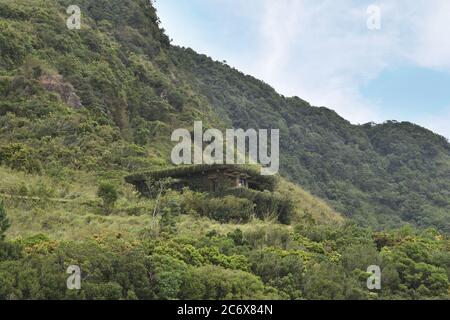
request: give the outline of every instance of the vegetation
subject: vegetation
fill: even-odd
[[[391,121],[381,124],[352,125],[329,109],[313,107],[298,97],[286,98],[276,93],[271,87],[224,64],[215,62],[206,56],[197,54],[191,49],[171,47],[174,64],[182,71],[182,77],[194,86],[196,91],[202,93],[232,127],[251,128],[280,128],[280,163],[282,175],[303,186],[315,195],[327,200],[335,209],[356,221],[361,225],[381,229],[385,227],[398,227],[407,223],[422,227],[434,226],[445,232],[450,232],[450,183],[448,177],[450,166],[450,145],[446,139],[416,125]]]
[[[188,178],[193,175],[204,172],[214,172],[219,170],[228,169],[240,173],[244,173],[250,176],[252,181],[254,182],[254,188],[262,191],[266,190],[273,191],[275,187],[276,181],[275,176],[264,176],[260,174],[260,170],[259,166],[243,165],[216,164],[212,165],[202,164],[198,165],[180,166],[150,171],[151,172],[146,172],[136,173],[126,177],[125,180],[130,183],[134,183],[142,181],[159,179],[171,177],[180,178]]]
[[[115,234],[102,234],[93,239],[80,242],[52,240],[43,235],[13,241],[7,246],[1,244],[0,279],[0,298],[5,299],[411,299],[448,298],[449,250],[449,241],[439,237],[435,231],[414,232],[410,228],[377,234],[350,224],[337,228],[307,226],[309,230],[299,227],[293,231],[272,225],[264,228],[256,228],[243,232],[239,228],[225,235],[213,230],[197,238],[163,235],[157,239],[127,240]],[[365,287],[367,276],[366,265],[378,263],[383,269],[382,291],[370,291]],[[83,271],[82,290],[70,291],[65,286],[66,268],[72,264],[78,264]]]
[[[6,214],[6,212],[3,201],[0,201],[0,241],[3,241],[5,237],[5,233],[10,226],[10,223]]]
[[[102,199],[102,203],[104,211],[106,214],[110,214],[112,211],[116,202],[118,199],[118,193],[114,185],[107,183],[102,183],[99,187],[97,192],[97,196]]]
[[[231,190],[227,193],[237,196],[237,197],[247,199],[254,204],[255,213],[257,217],[263,219],[273,217],[277,219],[281,223],[289,225],[294,214],[294,207],[292,198],[288,195],[283,195],[279,193],[261,192],[249,189],[236,188]]]
[[[0,180],[0,299],[401,299],[450,299],[450,224],[450,146],[445,139],[413,124],[390,122],[380,125],[353,126],[328,109],[313,107],[298,98],[284,98],[264,83],[189,49],[173,47],[161,27],[155,10],[148,0],[77,0],[82,12],[82,29],[69,31],[65,24],[66,8],[73,3],[67,0],[0,0]],[[189,190],[175,191],[160,185],[157,199],[142,198],[123,178],[133,173],[168,169],[171,146],[170,133],[178,127],[190,128],[195,120],[202,120],[205,128],[281,128],[281,176],[269,183],[276,189],[270,194],[235,191],[229,194],[209,196]],[[370,291],[366,288],[367,268],[370,264],[382,267],[382,289]],[[67,290],[66,271],[69,265],[79,265],[83,275],[81,290]]]

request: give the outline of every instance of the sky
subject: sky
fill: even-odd
[[[334,110],[348,120],[355,124],[393,120],[414,122],[450,139],[450,0],[444,0],[266,0],[156,0],[155,4],[164,29],[175,45],[190,47],[219,61],[226,61],[230,65],[269,84],[284,96],[298,96],[316,106],[324,106]]]

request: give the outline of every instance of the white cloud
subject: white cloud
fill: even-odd
[[[433,5],[429,5],[423,16],[417,17],[416,24],[417,36],[418,38],[417,47],[412,57],[422,66],[440,69],[443,68],[450,70],[450,1],[446,0],[434,0]]]
[[[309,101],[314,105],[326,106],[335,110],[344,117],[354,123],[389,120],[383,114],[381,106],[377,106],[375,102],[367,101],[360,92],[361,86],[379,75],[385,68],[403,63],[410,63],[417,66],[441,68],[450,68],[450,31],[450,0],[418,0],[411,4],[410,0],[384,1],[375,2],[382,8],[382,29],[377,31],[366,29],[367,7],[374,2],[368,1],[361,5],[361,1],[349,0],[336,1],[332,0],[317,1],[309,0],[263,0],[263,11],[260,17],[260,55],[248,70],[252,74],[274,86],[277,90],[286,95],[297,95]],[[430,115],[429,119],[419,119],[419,123],[450,138],[450,132],[446,128],[450,122],[450,113],[438,116],[439,122]],[[406,114],[404,120],[411,120]]]
[[[178,31],[177,42],[194,48],[221,60],[225,59],[232,65],[243,71],[263,80],[271,85],[281,93],[288,96],[296,95],[316,105],[330,107],[353,123],[387,120],[381,105],[365,99],[359,90],[363,85],[376,77],[386,68],[404,63],[422,67],[450,70],[450,0],[364,0],[225,0],[203,0],[206,6],[217,5],[221,12],[221,24],[243,23],[248,30],[242,30],[252,42],[247,44],[241,35],[223,39],[216,38],[213,43],[197,38],[198,30],[191,26],[181,27],[182,23],[191,25],[193,21],[181,21],[181,13],[177,11],[177,26],[168,32]],[[450,132],[446,128],[450,122],[450,113],[436,116],[430,114],[429,119],[419,119],[419,123],[450,138]],[[381,30],[367,30],[367,7],[373,4],[381,6],[382,22]],[[402,120],[413,120],[414,115],[406,115]],[[237,50],[235,41],[244,41]]]
[[[265,0],[263,8],[265,9],[260,21],[261,55],[255,62],[251,73],[263,79],[285,95],[297,95],[309,101],[313,104],[327,106],[334,109],[343,116],[353,122],[359,123],[382,119],[377,113],[377,108],[359,94],[359,85],[376,76],[386,65],[386,61],[396,37],[387,30],[380,32],[369,31],[366,27],[366,6],[357,5],[352,1],[327,1],[287,0],[273,1]]]
[[[293,48],[302,30],[302,26],[303,16],[305,12],[305,7],[301,1],[291,0],[283,1],[263,1],[262,7],[263,7],[262,23],[260,23],[260,31],[262,38],[263,49],[262,56],[263,63],[262,68],[264,73],[272,74],[289,63],[292,58]],[[286,15],[286,7],[289,7],[291,14]]]

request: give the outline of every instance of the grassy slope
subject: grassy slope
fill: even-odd
[[[154,205],[153,201],[140,198],[129,184],[122,183],[120,189],[121,196],[113,215],[109,216],[102,215],[99,207],[100,201],[96,196],[98,177],[82,172],[73,172],[72,181],[64,181],[44,175],[33,175],[15,171],[4,167],[0,167],[0,175],[2,182],[0,189],[0,193],[6,201],[8,211],[12,226],[8,232],[8,238],[25,237],[43,232],[54,239],[81,240],[103,233],[120,234],[127,238],[138,238],[148,233],[151,222],[151,215]],[[291,194],[295,202],[296,213],[293,224],[314,221],[325,224],[333,224],[343,222],[342,217],[320,200],[312,196],[297,186],[280,179],[277,188],[279,192]],[[254,220],[244,227],[233,224],[220,224],[207,218],[187,216],[180,216],[177,221],[179,233],[183,235],[203,235],[212,230],[227,233],[239,227],[245,230],[275,224],[275,222]]]

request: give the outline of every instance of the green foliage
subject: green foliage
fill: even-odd
[[[10,223],[6,213],[6,210],[4,204],[2,200],[0,200],[0,241],[3,241],[5,237],[5,233],[10,226]]]
[[[3,164],[17,170],[22,170],[31,173],[38,173],[42,171],[42,166],[40,162],[36,157],[35,153],[32,149],[25,145],[18,143],[15,143],[0,147],[0,164]]]
[[[294,214],[294,207],[292,199],[287,195],[282,195],[277,193],[265,192],[259,192],[254,190],[241,188],[228,190],[227,194],[230,194],[240,198],[244,198],[250,200],[255,206],[255,213],[257,217],[263,219],[272,217],[276,217],[280,223],[286,224],[290,224],[292,218]]]
[[[78,0],[83,13],[83,29],[71,33],[65,26],[66,7],[73,3],[68,0],[0,0],[0,191],[5,198],[12,225],[10,229],[3,202],[0,207],[0,299],[449,299],[450,259],[449,229],[450,147],[446,139],[409,123],[388,122],[380,125],[352,125],[328,109],[313,107],[299,98],[284,98],[264,83],[191,50],[172,46],[160,26],[154,7],[146,0]],[[324,199],[353,222],[343,224],[324,202],[285,183],[273,194],[240,190],[238,194],[209,196],[186,190],[183,194],[161,188],[159,201],[139,199],[121,179],[133,172],[160,172],[169,165],[170,133],[180,127],[191,128],[194,120],[202,120],[206,128],[280,128],[281,174]],[[67,267],[72,264],[81,266],[83,277],[81,291],[66,290]],[[382,267],[382,290],[370,291],[366,288],[367,267],[373,263]],[[273,191],[276,179],[260,178],[264,189]],[[96,215],[96,196],[101,197],[106,216]],[[148,224],[159,223],[160,233],[149,236]],[[407,222],[415,227],[390,230]],[[68,97],[79,97],[80,105],[70,103]],[[98,181],[113,181],[95,190]],[[274,216],[283,224],[266,219]],[[179,168],[184,174],[193,169]]]
[[[235,271],[227,270],[219,267],[207,266],[190,270],[182,287],[182,299],[205,300],[239,300],[258,299],[268,298],[264,293],[264,285],[256,276],[240,271]]]
[[[254,216],[254,204],[249,200],[232,196],[226,196],[219,198],[213,197],[205,194],[193,193],[187,193],[184,199],[183,206],[184,213],[196,213],[202,216],[206,216],[212,219],[222,222],[246,223]]]
[[[292,299],[302,299],[302,285],[304,270],[303,261],[296,255],[289,255],[283,256],[271,251],[258,250],[251,253],[252,271],[261,278],[264,282],[287,294]]]
[[[445,232],[450,230],[448,219],[450,185],[446,174],[450,164],[450,146],[445,139],[410,123],[389,122],[379,125],[354,126],[326,108],[314,108],[299,98],[284,98],[266,84],[192,50],[172,46],[160,26],[154,7],[146,0],[80,1],[85,27],[77,32],[68,32],[63,18],[69,1],[20,0],[15,2],[1,1],[0,45],[3,49],[0,67],[0,160],[2,164],[28,172],[46,172],[63,168],[96,172],[100,170],[123,170],[130,172],[159,168],[169,162],[170,143],[168,138],[173,128],[192,127],[193,120],[202,120],[207,127],[224,128],[280,128],[281,173],[332,204],[334,208],[363,225],[377,228],[400,226],[407,222],[421,227],[434,226]],[[79,97],[82,107],[76,108],[69,104],[64,93]],[[69,88],[67,93],[50,88],[42,79],[56,79],[52,87]],[[283,222],[288,223],[289,219],[286,208]]]
[[[315,195],[327,200],[338,211],[353,219],[363,226],[371,226],[377,229],[400,226],[407,222],[421,227],[434,226],[445,232],[450,231],[449,216],[450,183],[447,173],[450,169],[450,145],[446,139],[416,125],[409,123],[388,122],[380,125],[369,124],[361,126],[353,125],[329,109],[314,107],[298,97],[288,98],[278,94],[273,88],[222,63],[217,62],[188,48],[172,47],[170,52],[183,78],[195,84],[195,90],[204,95],[215,110],[236,128],[280,128],[280,162],[282,175],[303,186]]]
[[[98,187],[97,196],[102,199],[103,209],[106,214],[110,214],[111,213],[118,198],[119,197],[118,192],[116,188],[113,184],[107,183],[103,183]]]
[[[313,240],[295,232],[288,232],[283,244],[274,238],[280,237],[279,227],[272,226],[265,229],[266,246],[262,248],[260,242],[253,241],[254,235],[236,230],[226,236],[215,232],[192,240],[172,235],[159,239],[126,240],[113,234],[105,234],[81,242],[65,241],[55,241],[41,235],[25,239],[0,243],[0,299],[352,299],[448,299],[449,277],[449,239],[443,237],[433,230],[424,232],[397,230],[388,233],[374,234],[354,226],[345,226],[333,229],[316,227],[315,231],[321,240]],[[83,276],[81,291],[71,291],[66,288],[66,268],[74,264],[80,266]],[[377,264],[382,268],[382,289],[378,291],[369,291],[366,286],[368,265]],[[384,241],[382,247],[376,245]]]
[[[156,180],[172,178],[193,180],[192,175],[201,174],[205,172],[211,172],[225,170],[231,170],[251,176],[254,182],[254,186],[257,190],[266,191],[274,191],[276,184],[276,180],[274,176],[264,176],[260,174],[260,168],[256,166],[246,165],[239,165],[217,164],[214,165],[202,164],[200,165],[194,165],[180,166],[138,173],[125,177],[125,180],[130,183],[138,184],[144,181],[149,181],[151,182]],[[186,183],[190,183],[193,181],[189,181]]]
[[[161,212],[160,227],[161,232],[164,232],[172,234],[176,233],[176,217],[180,215],[182,212],[181,204],[181,200],[177,198],[175,193],[166,194],[162,201],[163,202],[161,206],[162,208]]]

